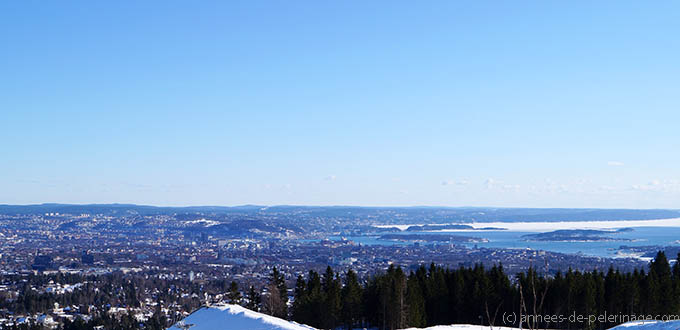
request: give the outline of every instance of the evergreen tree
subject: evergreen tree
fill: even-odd
[[[674,303],[675,309],[672,314],[680,313],[680,251],[677,256],[676,261],[673,266],[672,271],[672,279],[673,289]]]
[[[238,285],[234,280],[230,284],[229,291],[227,295],[229,303],[232,304],[239,305],[241,304],[242,296],[239,290]]]
[[[654,300],[653,308],[654,312],[663,315],[670,315],[676,311],[675,301],[676,299],[673,294],[673,286],[671,270],[669,263],[663,251],[659,251],[650,266],[650,274],[654,273],[655,286],[656,290],[653,300]]]
[[[322,286],[325,299],[324,300],[324,309],[325,313],[324,322],[324,328],[331,329],[336,327],[340,320],[341,302],[341,283],[339,278],[335,276],[335,274],[330,266],[328,266],[322,278]]]
[[[246,296],[247,299],[246,308],[258,312],[260,311],[261,299],[261,295],[256,291],[255,287],[251,285]]]
[[[294,290],[294,298],[292,308],[292,319],[299,323],[306,324],[310,324],[309,309],[309,299],[307,294],[306,283],[302,275],[299,275],[296,281],[296,284]]]
[[[428,271],[428,276],[425,287],[427,320],[433,324],[444,324],[449,322],[449,304],[448,299],[449,291],[446,282],[443,270],[432,263]],[[463,310],[461,314],[469,316],[470,315]]]
[[[288,298],[287,288],[284,275],[274,266],[270,278],[270,285],[269,287],[270,295],[278,294],[278,297],[268,297],[268,301],[270,305],[273,304],[270,308],[274,308],[271,315],[285,319],[289,318],[288,317],[288,312],[287,308]]]
[[[406,326],[411,327],[425,327],[426,325],[425,301],[422,294],[422,290],[418,279],[414,273],[411,273],[408,278],[407,283],[406,301],[408,312],[406,322]]]
[[[325,306],[325,296],[322,287],[321,278],[318,273],[314,271],[310,271],[307,286],[308,303],[310,307],[311,315],[309,325],[319,328],[324,326],[326,312],[324,308]]]
[[[350,269],[347,272],[345,276],[345,284],[341,292],[342,307],[341,314],[341,319],[345,328],[351,329],[361,321],[362,309],[362,289],[358,281],[356,273]]]

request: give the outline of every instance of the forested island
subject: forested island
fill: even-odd
[[[632,241],[631,239],[608,236],[610,235],[623,232],[628,232],[634,230],[631,228],[623,228],[614,231],[610,230],[575,229],[557,230],[549,232],[523,235],[522,237],[527,241],[551,241],[583,242],[606,241]]]
[[[426,225],[412,225],[407,228],[406,231],[429,231],[450,230],[507,230],[507,228],[489,227],[476,228],[470,225],[462,224],[430,224]]]
[[[482,238],[457,235],[435,234],[385,234],[380,236],[381,241],[382,240],[415,241],[428,242],[445,242],[468,243],[473,243],[486,242],[489,240]]]

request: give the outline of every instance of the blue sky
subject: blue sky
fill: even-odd
[[[76,203],[117,202],[162,205],[230,205],[247,204],[382,205],[680,208],[680,27],[678,2],[604,1],[431,1],[424,3],[401,1],[157,1],[73,2],[19,1],[0,3],[0,203],[17,204],[52,202]]]

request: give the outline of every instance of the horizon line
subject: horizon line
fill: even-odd
[[[465,208],[472,209],[476,208],[481,209],[561,209],[584,210],[655,210],[680,211],[680,208],[638,208],[616,207],[539,207],[517,206],[454,206],[432,205],[354,205],[342,204],[324,205],[302,204],[271,204],[267,205],[257,204],[210,205],[160,205],[112,202],[108,203],[72,203],[45,202],[41,203],[15,204],[9,204],[1,203],[0,207],[12,206],[17,207],[46,206],[54,205],[55,206],[132,206],[143,207],[166,208],[231,208],[254,207],[266,208],[283,207],[306,207],[313,208],[317,207],[356,208],[420,208],[463,209]]]

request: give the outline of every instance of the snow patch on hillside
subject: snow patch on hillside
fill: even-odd
[[[184,324],[191,325],[188,330],[221,330],[225,329],[234,330],[318,330],[312,327],[294,322],[285,320],[249,310],[241,306],[228,304],[217,304],[209,307],[204,307],[191,314],[183,320]],[[611,330],[673,330],[680,329],[680,321],[636,321],[623,324],[610,329]],[[409,328],[404,330],[490,330],[490,326],[486,326],[463,324],[455,325],[442,325],[424,328]],[[519,330],[516,328],[494,326],[492,330]],[[177,324],[167,330],[183,330]]]
[[[403,330],[489,330],[492,328],[488,326],[473,325],[465,324],[458,324],[454,325],[441,325],[424,328],[409,328]],[[504,327],[494,326],[492,330],[519,330],[516,328]]]
[[[611,330],[635,330],[639,329],[644,330],[675,330],[680,329],[680,321],[657,321],[650,320],[646,321],[636,321],[625,323],[610,329]]]
[[[224,329],[235,330],[315,330],[315,328],[252,311],[238,305],[222,304],[202,308],[194,312],[183,320],[185,325],[194,324],[188,330],[220,330]],[[181,330],[177,324],[167,330]]]
[[[201,219],[193,220],[183,222],[187,225],[195,225],[199,224],[205,226],[205,227],[209,227],[220,224],[220,223],[214,220],[211,220],[203,218]]]

